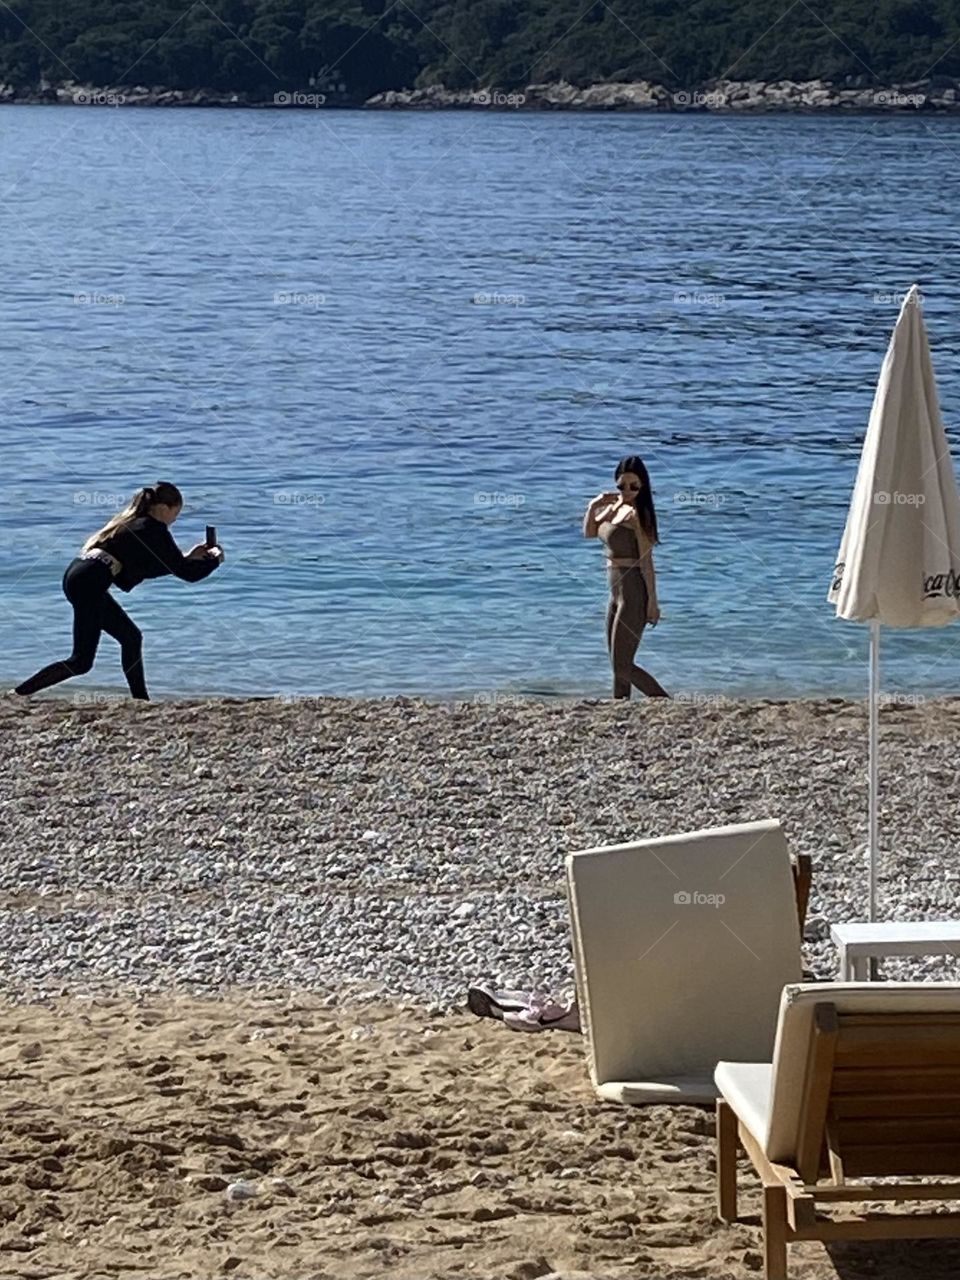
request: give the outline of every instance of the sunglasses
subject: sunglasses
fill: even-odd
[[[630,482],[624,483],[618,482],[616,487],[621,491],[626,490],[639,492],[641,487],[638,483]]]

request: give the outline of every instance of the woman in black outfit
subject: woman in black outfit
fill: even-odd
[[[127,507],[84,543],[80,555],[69,564],[63,579],[63,591],[74,610],[73,651],[68,659],[49,664],[16,688],[16,694],[28,695],[91,670],[102,631],[119,641],[123,668],[133,699],[148,700],[142,664],[142,633],[109,591],[114,584],[127,593],[144,580],[172,574],[185,581],[196,582],[210,575],[223,560],[222,548],[198,544],[183,556],[168,528],[177,518],[183,506],[182,495],[174,484],[163,482],[138,490]]]

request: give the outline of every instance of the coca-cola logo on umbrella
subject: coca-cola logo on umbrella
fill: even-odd
[[[926,599],[941,597],[960,597],[960,574],[951,568],[947,573],[928,575],[924,576],[924,595]]]

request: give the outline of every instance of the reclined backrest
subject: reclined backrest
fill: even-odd
[[[960,1174],[960,983],[827,983],[789,985],[783,993],[773,1060],[773,1083],[766,1153],[772,1160],[797,1167],[805,1181],[812,1181],[830,1149],[847,1176]]]
[[[567,863],[578,987],[593,1083],[646,1081],[698,1075],[711,1082],[717,1060],[770,1060],[782,987],[800,978],[800,942],[795,893],[788,848],[778,822],[768,820],[571,853]]]

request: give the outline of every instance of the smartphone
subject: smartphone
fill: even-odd
[[[217,544],[217,536],[215,526],[207,525],[205,529],[205,542],[207,548],[214,548]]]

